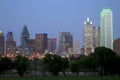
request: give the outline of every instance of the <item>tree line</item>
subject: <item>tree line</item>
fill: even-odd
[[[13,60],[10,59],[6,57],[1,57],[0,60],[0,75],[5,74],[5,72],[11,71],[12,70],[16,70],[19,76],[23,76],[28,70],[30,71],[34,71],[32,70],[43,72],[41,73],[45,76],[47,72],[49,72],[53,75],[55,76],[59,75],[59,72],[62,72],[65,76],[66,74],[66,72],[71,72],[77,75],[80,73],[78,72],[97,72],[99,76],[100,74],[101,76],[114,75],[120,75],[120,55],[118,55],[112,50],[108,48],[104,47],[97,47],[94,52],[95,53],[92,53],[88,56],[82,55],[78,58],[77,59],[73,57],[67,58],[63,58],[56,54],[45,54],[44,58],[41,60],[37,59],[31,60],[30,61],[27,57],[19,55]],[[34,65],[34,69],[31,69],[31,65],[32,66]],[[40,68],[38,71],[37,67],[41,67]],[[34,64],[32,64],[32,65],[30,64],[34,62]],[[39,63],[40,65],[37,64]]]
[[[21,76],[23,76],[25,72],[26,72],[28,67],[29,67],[29,59],[28,58],[24,56],[19,55],[17,56],[16,57],[14,60],[12,60],[7,57],[0,57],[0,75],[4,75],[6,71],[7,72],[8,72],[12,70],[16,70],[18,75]]]

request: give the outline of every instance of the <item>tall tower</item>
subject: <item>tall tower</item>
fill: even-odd
[[[80,52],[80,50],[78,41],[74,41],[73,44],[73,54],[79,54]]]
[[[21,35],[21,46],[23,47],[27,47],[27,41],[29,38],[29,32],[26,25],[24,25]]]
[[[73,36],[69,33],[71,32],[60,32],[60,36],[59,45],[59,50],[60,54],[62,52],[67,52],[68,54],[69,50],[72,50],[73,48]]]
[[[8,57],[10,55],[11,56],[15,54],[16,52],[16,43],[13,39],[13,33],[12,32],[8,32],[6,36],[6,53]]]
[[[51,38],[49,39],[48,40],[48,51],[51,52],[55,52],[56,51],[57,43],[57,39],[55,38]]]
[[[89,18],[86,19],[88,20],[84,22],[84,33],[83,37],[84,41],[83,39],[84,45],[84,51],[85,55],[89,55],[94,49],[93,44],[93,28],[92,21],[89,20]]]
[[[93,27],[93,44],[94,48],[101,46],[100,45],[100,27]]]
[[[12,32],[8,32],[6,36],[6,41],[13,41],[13,33]]]
[[[29,34],[29,32],[26,25],[24,25],[21,35],[21,41],[22,53],[24,55],[30,55],[30,50],[28,46]]]
[[[104,8],[101,13],[100,16],[100,28],[101,26],[100,31],[100,46],[102,46],[113,49],[113,17],[111,9],[105,8]]]
[[[113,48],[116,53],[116,54],[120,55],[120,38],[116,38],[118,39],[115,39],[113,44]]]
[[[2,31],[0,31],[0,56],[5,56],[4,49],[4,35]]]
[[[41,54],[45,53],[45,51],[47,48],[48,44],[48,40],[47,33],[39,33],[41,34],[36,34],[35,37],[35,42],[36,52]]]

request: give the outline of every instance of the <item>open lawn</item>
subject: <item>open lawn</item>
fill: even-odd
[[[97,76],[56,76],[58,77],[50,76],[45,76],[47,77],[43,76],[45,77],[41,76],[43,77],[10,77],[6,78],[8,77],[4,78],[0,78],[0,80],[120,80],[120,77],[116,76],[109,76],[105,77]]]

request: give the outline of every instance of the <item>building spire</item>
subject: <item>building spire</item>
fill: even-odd
[[[90,21],[88,16],[87,18],[87,22],[89,22]]]

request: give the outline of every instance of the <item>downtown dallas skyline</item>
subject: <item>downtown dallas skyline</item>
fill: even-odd
[[[119,19],[120,14],[119,3],[120,1],[118,0],[113,1],[107,0],[103,1],[89,0],[91,1],[85,0],[75,0],[77,1],[69,0],[35,0],[37,1],[31,0],[32,1],[26,0],[22,0],[18,1],[14,0],[13,1],[5,0],[6,1],[2,0],[4,1],[0,1],[0,8],[1,12],[0,17],[0,30],[5,34],[9,31],[13,32],[14,36],[14,40],[17,41],[17,45],[21,44],[20,43],[20,36],[22,29],[24,25],[27,25],[28,29],[30,33],[30,37],[33,38],[34,38],[36,33],[48,33],[48,38],[54,37],[58,39],[56,40],[59,40],[59,32],[64,32],[62,31],[69,32],[73,35],[73,37],[74,41],[78,41],[80,45],[80,47],[83,47],[83,24],[88,16],[93,23],[93,26],[97,26],[100,27],[100,13],[102,9],[106,7],[111,9],[113,13],[113,25],[114,39],[118,38],[120,34],[119,31],[120,27],[119,26],[120,17]]]
[[[49,37],[49,35],[48,32],[36,32],[36,33],[30,33],[30,39],[34,39],[35,38],[35,34],[39,34],[39,33],[47,33],[48,34],[48,38],[57,38],[57,41],[59,45],[59,37],[61,36],[59,35],[60,32],[56,34],[58,35],[58,37],[54,36],[53,37]],[[13,33],[13,36],[14,36],[14,40],[17,42],[17,45],[21,45],[21,43],[18,41],[15,40],[16,39],[16,36],[15,35],[16,33]],[[29,31],[29,26],[26,25],[26,24],[22,26],[22,29],[24,26],[27,26],[28,27],[28,31],[31,32],[31,31]],[[61,31],[61,32],[69,32],[69,30],[66,31],[66,30]],[[74,41],[72,42],[77,41],[77,42],[82,42],[74,39],[73,39]],[[100,26],[96,26],[92,24],[93,27],[100,27]],[[83,43],[79,43],[83,45],[80,45],[82,47],[84,46]],[[20,35],[21,35],[22,30],[20,31]],[[3,32],[6,37],[6,34],[7,32],[5,33]],[[10,31],[10,32],[14,32],[14,31]],[[31,34],[33,35],[31,38]],[[90,18],[91,21],[93,20]],[[73,35],[73,33],[70,32]],[[83,38],[83,36],[80,37],[80,38],[82,37]],[[86,17],[89,18],[89,17]],[[83,24],[84,24],[84,21]],[[94,22],[91,22],[94,23]],[[81,26],[84,27],[84,26]],[[9,30],[8,31],[9,32]],[[54,30],[53,31],[54,31]],[[84,31],[83,31],[84,32]],[[74,36],[73,36],[74,37]],[[20,39],[20,38],[19,38]],[[83,41],[82,41],[83,42]],[[19,42],[19,43],[18,42]]]

